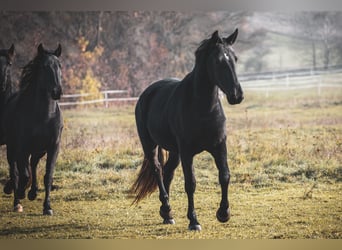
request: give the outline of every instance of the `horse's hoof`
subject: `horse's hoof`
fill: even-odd
[[[175,224],[175,220],[172,218],[172,214],[171,209],[168,209],[168,210],[166,213],[162,208],[161,206],[160,211],[160,215],[164,220],[163,219],[163,224]]]
[[[53,214],[53,210],[51,209],[44,209],[43,211],[43,215],[45,215],[52,216]]]
[[[23,211],[23,206],[20,204],[16,204],[18,205],[14,206],[13,211],[16,212],[22,213]]]
[[[219,209],[216,214],[216,216],[219,222],[223,223],[227,222],[230,218],[230,209],[228,208],[227,210],[223,210]]]
[[[32,190],[31,189],[28,193],[28,199],[31,201],[35,200],[37,196],[37,192]]]
[[[175,224],[175,220],[172,218],[170,219],[164,219],[163,224],[173,224],[171,225]]]
[[[201,231],[201,225],[197,224],[193,225],[190,224],[188,228],[190,231]]]
[[[12,186],[10,181],[8,181],[5,185],[3,189],[4,193],[9,195],[10,194],[11,194],[13,190],[13,186]]]

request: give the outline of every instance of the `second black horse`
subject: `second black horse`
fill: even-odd
[[[11,96],[5,106],[3,118],[4,127],[5,143],[7,146],[7,157],[10,168],[10,180],[6,185],[5,190],[9,192],[13,187],[14,191],[14,211],[22,211],[22,207],[19,200],[25,198],[25,190],[30,178],[30,171],[32,174],[32,183],[31,188],[28,194],[28,199],[33,200],[36,198],[38,189],[36,172],[37,164],[42,157],[47,153],[46,167],[44,179],[45,191],[45,196],[43,214],[48,215],[53,214],[50,204],[50,194],[55,164],[57,158],[63,125],[62,115],[57,102],[60,98],[62,94],[61,75],[61,68],[59,57],[61,54],[61,46],[59,45],[56,50],[46,50],[41,43],[38,47],[36,57],[27,64],[23,69],[20,81],[20,88],[18,92]]]

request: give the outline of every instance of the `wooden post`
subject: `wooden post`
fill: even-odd
[[[104,93],[105,104],[105,108],[108,108],[109,105],[108,100],[108,93],[106,90]]]

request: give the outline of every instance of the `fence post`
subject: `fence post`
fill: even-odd
[[[108,103],[108,93],[106,90],[104,93],[105,104],[105,108],[108,108],[109,104]]]
[[[321,96],[321,89],[322,79],[322,75],[319,75],[318,78],[318,90],[317,88],[318,92],[318,96]]]

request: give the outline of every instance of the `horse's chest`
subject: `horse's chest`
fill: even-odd
[[[27,139],[26,144],[29,148],[30,150],[37,151],[45,150],[48,147],[56,140],[56,132],[54,126],[48,123],[42,122],[44,123],[37,123],[33,126],[31,127],[27,127],[26,136]]]
[[[193,146],[197,146],[201,148],[205,149],[213,145],[217,144],[226,138],[225,117],[212,117],[195,117],[192,121],[187,123],[188,125],[184,127],[184,131],[183,135],[185,140],[187,144],[192,144]]]

